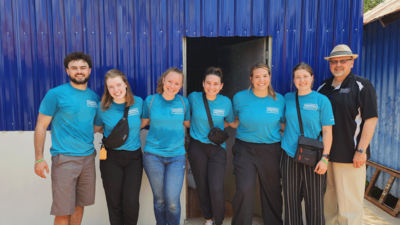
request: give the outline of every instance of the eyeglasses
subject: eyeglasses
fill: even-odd
[[[329,60],[330,64],[334,65],[338,64],[339,61],[341,63],[339,64],[343,64],[348,63],[346,62],[353,59],[343,59],[341,60],[337,61],[339,60]]]

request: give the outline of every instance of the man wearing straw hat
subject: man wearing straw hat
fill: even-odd
[[[361,225],[363,221],[363,198],[365,190],[366,174],[366,160],[370,158],[370,150],[369,145],[374,133],[378,117],[377,102],[377,96],[374,88],[370,81],[365,78],[356,75],[352,73],[353,64],[358,55],[352,53],[351,49],[346,45],[337,45],[325,59],[329,61],[329,66],[333,76],[322,82],[317,91],[328,97],[331,102],[335,119],[335,124],[333,127],[333,141],[331,149],[327,173],[327,187],[324,200],[324,205],[326,224],[342,224]]]

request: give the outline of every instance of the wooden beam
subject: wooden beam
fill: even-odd
[[[384,203],[386,200],[394,182],[395,178],[396,177],[392,176],[388,179],[388,181],[385,187],[379,200],[379,203]]]
[[[397,12],[396,12],[386,15],[380,19],[380,21],[383,27],[385,27],[392,23],[398,19],[400,19],[400,11],[399,11]]]

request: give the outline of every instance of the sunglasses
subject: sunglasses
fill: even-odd
[[[329,63],[333,65],[339,64],[337,63],[340,62],[340,64],[344,64],[348,62],[347,61],[353,60],[351,59],[344,59],[340,60],[339,61],[337,60],[329,60]]]

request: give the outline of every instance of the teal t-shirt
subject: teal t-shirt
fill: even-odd
[[[128,113],[129,135],[125,143],[120,147],[114,149],[116,150],[122,150],[135,151],[141,147],[140,135],[141,117],[143,105],[143,99],[137,96],[134,96],[134,104],[129,107]],[[100,104],[98,104],[97,112],[94,124],[97,126],[103,126],[105,138],[106,136],[107,138],[114,128],[124,115],[125,103],[120,104],[113,102],[108,110],[102,111]]]
[[[276,100],[269,96],[265,97],[258,97],[253,93],[252,89],[248,90],[244,90],[234,95],[233,102],[233,111],[235,116],[239,118],[240,124],[237,129],[236,134],[236,138],[246,142],[271,144],[276,143],[281,141],[281,136],[280,131],[285,109],[285,101],[282,95],[276,93]]]
[[[53,117],[51,123],[51,133],[52,145],[50,149],[51,156],[55,156],[61,154],[73,156],[86,156],[91,155],[94,151],[94,147],[93,143],[94,139],[93,129],[93,125],[97,109],[97,105],[100,99],[98,95],[88,88],[85,90],[76,89],[69,83],[67,83],[50,90],[45,96],[40,105],[39,112],[45,115]]]
[[[161,94],[156,94],[151,105],[150,114],[149,111],[150,104],[153,98],[153,94],[147,97],[143,105],[143,109],[142,118],[146,119],[150,119],[150,126],[145,145],[144,151],[153,154],[164,157],[173,157],[183,155],[185,154],[184,141],[184,137],[185,135],[183,121],[190,121],[190,107],[188,99],[177,94],[173,100],[165,100]]]
[[[305,96],[299,96],[299,105],[303,124],[304,136],[310,138],[317,139],[322,130],[322,126],[327,126],[336,124],[335,123],[331,103],[327,97],[317,92],[313,91]],[[300,135],[300,130],[298,116],[297,114],[295,92],[285,94],[286,106],[285,116],[286,124],[282,141],[282,147],[290,157],[294,158],[297,147],[298,139]]]
[[[210,130],[208,119],[202,96],[204,94],[201,92],[193,92],[188,96],[189,104],[190,102],[191,120],[190,133],[191,137],[203,143],[212,144],[216,145],[208,139],[208,134]],[[214,126],[224,130],[224,121],[231,123],[235,120],[233,113],[231,100],[223,95],[218,94],[215,100],[212,101],[208,100],[208,103],[210,108],[210,112],[213,122]],[[226,149],[226,144],[224,142],[221,146]]]

